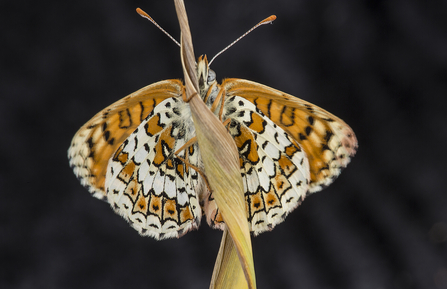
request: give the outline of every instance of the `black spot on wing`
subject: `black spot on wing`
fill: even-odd
[[[308,126],[305,128],[305,132],[308,137],[312,132],[313,128],[312,130],[312,127]]]
[[[314,118],[312,116],[308,116],[307,119],[310,125],[313,125],[314,123]]]

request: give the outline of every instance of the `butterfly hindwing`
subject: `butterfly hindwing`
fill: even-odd
[[[241,79],[226,79],[221,85],[225,92],[227,97],[239,96],[251,102],[266,116],[285,131],[289,136],[295,140],[304,151],[309,162],[310,175],[309,192],[315,192],[330,184],[340,173],[342,168],[346,167],[357,148],[357,140],[351,128],[342,120],[330,113],[310,103],[261,84]]]
[[[247,213],[250,229],[255,235],[271,229],[283,221],[286,216],[303,200],[308,190],[309,170],[307,159],[298,144],[292,139],[278,126],[256,109],[255,105],[247,100],[234,95],[225,102],[223,113],[223,121],[229,120],[227,126],[229,132],[233,137],[239,150],[241,171],[244,187]],[[207,220],[213,227],[221,227],[221,219],[219,215],[211,214],[206,209]]]
[[[186,165],[183,160],[187,159],[190,164],[197,166],[194,148],[183,150],[177,154],[174,153],[187,142],[193,133],[189,128],[193,126],[189,116],[187,105],[179,98],[169,98],[160,103],[123,143],[110,160],[108,165],[105,185],[108,199],[115,211],[127,219],[140,234],[151,236],[157,239],[178,237],[199,226],[201,217],[201,210],[197,196],[202,188],[199,177],[197,172]]]
[[[145,87],[112,104],[97,114],[81,128],[77,132],[73,139],[69,149],[68,154],[70,165],[73,169],[75,174],[80,180],[82,185],[86,186],[91,193],[96,197],[102,199],[106,199],[105,187],[104,187],[107,164],[109,160],[118,148],[136,128],[159,103],[165,99],[171,97],[177,97],[182,95],[183,84],[178,80],[165,80]]]

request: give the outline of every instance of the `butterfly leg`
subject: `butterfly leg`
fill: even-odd
[[[221,105],[218,116],[219,116],[219,120],[223,121],[222,120],[223,108],[225,106],[223,106],[225,99],[225,89],[221,88],[219,91],[219,92],[210,109],[213,113],[214,112],[219,104],[220,102],[221,104]]]
[[[224,127],[228,127],[227,126],[231,121],[230,117],[229,119],[225,120],[223,123]]]
[[[197,141],[197,137],[194,137],[189,140],[181,147],[174,153],[177,157],[179,153],[188,148],[192,145],[196,143]]]
[[[226,90],[222,89],[222,98],[221,105],[219,113],[219,120],[222,121],[223,109],[224,108],[225,96],[226,96],[225,91]]]
[[[189,140],[180,148],[174,153],[178,159],[180,159],[186,166],[191,168],[198,172],[202,177],[204,180],[207,187],[210,192],[211,190],[208,181],[205,174],[203,173],[201,169],[189,163],[189,162],[187,159],[187,157],[183,158],[179,156],[179,152],[180,153],[184,150],[188,149],[191,146],[197,142],[197,137],[194,137]],[[187,150],[186,153],[187,155]]]
[[[181,160],[186,166],[191,168],[198,172],[204,180],[205,182],[205,184],[208,190],[211,192],[211,188],[210,187],[206,176],[202,171],[201,169],[191,164],[185,159],[179,156],[176,157]]]
[[[198,95],[197,93],[193,93],[188,99],[185,92],[184,94],[183,92],[183,102],[184,100],[187,104],[194,96],[198,96]]]

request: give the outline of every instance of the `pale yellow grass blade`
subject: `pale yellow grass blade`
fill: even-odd
[[[228,229],[225,229],[223,235],[218,255],[216,261],[210,286],[210,289],[216,289],[214,288],[225,289],[231,289],[235,288],[240,289],[244,289],[249,288],[238,256],[237,251],[231,236],[228,231]]]
[[[190,105],[198,142],[208,182],[213,192],[214,198],[220,211],[236,248],[237,254],[249,288],[256,288],[254,268],[250,235],[246,213],[243,186],[240,172],[238,151],[234,141],[218,118],[214,115],[197,95],[198,87],[195,68],[195,60],[190,32],[185,8],[182,0],[174,0],[182,34],[181,39],[181,56],[185,79],[186,93]],[[230,247],[223,246],[222,261],[215,275],[218,282],[214,283],[214,288],[227,288],[225,282],[229,279],[219,276],[231,276],[238,271],[234,265],[235,255]],[[234,277],[237,284],[242,284],[240,274],[236,274]],[[225,237],[225,244],[229,243]]]
[[[250,234],[247,220],[243,188],[238,159],[237,150],[235,143],[222,124],[217,118],[206,106],[201,99],[197,97],[193,97],[190,102],[192,114],[195,125],[198,142],[205,168],[205,172],[215,200],[233,240],[236,249],[249,286],[248,288],[255,288],[255,277]]]

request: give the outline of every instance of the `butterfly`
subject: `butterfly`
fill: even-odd
[[[113,209],[124,218],[143,236],[151,236],[158,240],[180,236],[199,227],[203,214],[211,227],[223,229],[225,225],[204,173],[202,158],[196,139],[194,124],[182,81],[173,78],[149,85],[117,101],[101,111],[80,128],[73,138],[68,151],[69,162],[80,182],[95,197],[108,201]],[[217,83],[215,71],[211,70],[206,56],[200,56],[197,61],[197,77],[199,84],[199,95],[207,106],[222,122],[238,148],[241,177],[243,181],[247,219],[251,232],[256,235],[274,228],[310,194],[319,191],[333,181],[347,165],[357,149],[357,140],[353,131],[344,121],[321,108],[303,100],[256,82],[236,78],[223,80],[221,84]]]

